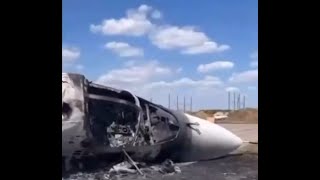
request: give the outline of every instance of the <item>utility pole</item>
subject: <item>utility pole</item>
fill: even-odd
[[[169,92],[168,99],[168,109],[170,109],[171,102],[170,101],[170,94]]]
[[[239,93],[238,95],[238,99],[237,106],[239,111],[241,108],[240,103],[241,99],[241,95]]]
[[[230,112],[230,91],[228,91],[228,109]]]
[[[235,112],[236,108],[236,93],[234,91],[233,96],[233,109]]]
[[[177,101],[176,99],[177,103],[176,101],[177,105],[176,103],[177,107],[177,110],[179,110],[179,103],[178,94],[177,96]]]
[[[245,100],[246,100],[244,95],[243,98],[243,109],[245,109]]]
[[[192,95],[190,98],[190,112],[192,112]]]
[[[185,95],[184,97],[184,102],[183,100],[184,107],[183,105],[183,110],[185,113]]]

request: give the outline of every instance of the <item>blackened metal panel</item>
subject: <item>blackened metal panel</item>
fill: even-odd
[[[81,143],[86,137],[86,132],[84,128],[85,116],[84,89],[84,83],[85,77],[82,75],[76,74],[62,73],[62,89],[63,95],[62,99],[63,103],[68,106],[71,112],[66,116],[62,119],[62,156],[71,156],[74,152],[82,149]]]

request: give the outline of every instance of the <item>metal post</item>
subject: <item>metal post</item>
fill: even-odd
[[[192,112],[192,97],[191,95],[190,102],[190,112]]]
[[[170,98],[170,94],[169,92],[168,99],[168,107],[170,110],[170,103],[171,105]]]
[[[184,102],[183,100],[184,107],[183,105],[183,110],[185,113],[185,95],[184,97]]]
[[[243,109],[245,109],[245,100],[246,100],[244,95],[243,98]]]
[[[230,90],[228,93],[228,109],[230,112]]]
[[[234,91],[233,96],[233,109],[235,112],[236,108],[236,99],[235,101],[236,97],[236,93]]]
[[[238,94],[237,99],[237,110],[241,109],[239,107],[239,100],[240,94]]]
[[[177,109],[178,111],[179,109],[179,103],[178,94],[177,96],[177,101],[176,99],[177,103],[176,101]]]
[[[241,95],[239,93],[239,109],[241,109]]]

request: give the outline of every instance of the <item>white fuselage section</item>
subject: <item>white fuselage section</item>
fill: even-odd
[[[143,158],[143,154],[153,154],[148,157],[155,157],[163,152],[164,147],[170,149],[169,154],[171,153],[181,161],[193,161],[213,159],[226,155],[239,147],[242,143],[241,139],[226,129],[218,125],[202,119],[186,114],[179,112],[175,112],[180,130],[176,139],[163,145],[157,144],[150,146],[149,145],[132,147],[128,146],[128,151],[135,152]],[[64,73],[63,78],[62,92],[63,96],[63,102],[71,106],[73,112],[68,116],[67,120],[62,119],[62,155],[66,157],[71,156],[75,151],[82,150],[81,142],[87,138],[88,132],[85,131],[91,128],[85,128],[85,119],[86,115],[84,109],[85,109],[83,84],[80,81],[74,84],[68,75]],[[121,153],[121,148],[101,147],[102,151],[106,153],[115,152]],[[140,104],[138,98],[136,98],[136,104]],[[73,74],[72,76],[77,76]]]

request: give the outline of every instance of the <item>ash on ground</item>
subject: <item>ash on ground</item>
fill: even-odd
[[[124,162],[108,168],[100,168],[94,171],[88,172],[75,172],[67,177],[62,178],[62,180],[134,180],[138,179],[151,180],[161,180],[159,179],[176,180],[201,179],[230,180],[258,180],[258,154],[244,154],[242,155],[234,155],[214,160],[197,162],[195,163],[187,163],[175,164],[169,160],[164,161],[162,164],[154,165],[147,165],[143,163],[136,163],[142,172],[143,176],[139,174],[135,168],[130,163]]]

